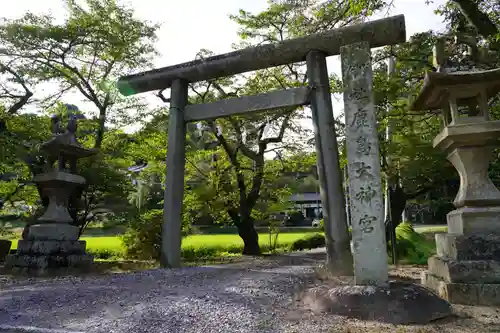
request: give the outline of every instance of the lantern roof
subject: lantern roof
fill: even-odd
[[[481,71],[461,72],[446,73],[440,72],[427,72],[424,81],[423,85],[418,95],[410,106],[410,110],[420,110],[425,111],[439,109],[449,103],[450,94],[453,94],[456,99],[468,99],[476,96],[481,92],[485,92],[487,98],[495,95],[500,92],[500,68],[497,69]]]

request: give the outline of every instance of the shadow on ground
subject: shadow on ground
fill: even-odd
[[[318,252],[288,255],[267,256],[233,264],[186,268],[175,270],[150,270],[141,272],[79,277],[63,277],[48,279],[28,279],[19,284],[0,285],[0,324],[14,326],[31,326],[50,329],[64,329],[68,332],[104,332],[108,333],[161,332],[281,332],[285,333],[300,332],[355,333],[359,332],[438,333],[500,332],[500,323],[498,309],[455,306],[456,316],[424,326],[399,326],[354,320],[328,315],[314,315],[292,299],[306,287],[325,282],[318,279],[316,267],[324,261],[325,253]],[[423,268],[413,267],[392,269],[393,278],[414,282]],[[352,277],[343,281],[339,278],[338,283],[352,283]],[[16,332],[12,330],[0,330],[0,332]]]

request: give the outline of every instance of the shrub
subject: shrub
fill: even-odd
[[[290,212],[286,223],[288,224],[286,225],[299,225],[304,221],[305,217],[301,211],[292,211],[293,212]]]
[[[301,251],[301,250],[317,248],[326,246],[325,245],[325,239],[324,235],[317,233],[316,234],[308,235],[302,238],[297,240],[290,245],[290,251]]]
[[[435,244],[426,240],[424,236],[414,230],[413,226],[410,223],[404,222],[397,226],[396,231],[396,253],[399,261],[412,264],[426,264],[429,257],[435,254]],[[392,245],[389,239],[388,241],[388,252],[389,256],[392,256]],[[296,245],[300,248],[303,240],[299,240],[300,244]],[[352,233],[352,228],[349,226],[349,233]],[[307,247],[303,248],[307,250]]]
[[[14,233],[7,228],[1,225],[0,226],[0,237],[5,238],[9,238],[15,235],[14,234]]]
[[[102,220],[102,228],[103,230],[107,230],[115,228],[118,226],[126,225],[127,221],[127,220],[124,216],[107,214],[109,215],[105,217]]]
[[[122,252],[111,249],[101,248],[103,249],[95,249],[91,248],[86,251],[90,254],[93,255],[95,259],[120,259],[122,256]]]
[[[147,212],[142,215],[136,220],[129,222],[127,230],[123,237],[123,243],[125,247],[126,256],[132,258],[150,260],[152,259],[159,260],[161,251],[161,243],[163,220],[163,209],[155,209]],[[183,236],[187,234],[188,228],[183,224]]]
[[[237,255],[241,255],[242,250],[242,246],[237,245],[223,246],[221,245],[220,247],[214,246],[187,247],[181,249],[181,255],[184,260],[189,261],[193,261],[211,259],[221,257],[231,256]]]
[[[403,221],[396,229],[396,253],[399,259],[414,264],[427,264],[427,259],[435,253],[435,248],[434,243],[430,242],[422,235],[414,230],[411,224]],[[393,246],[389,242],[389,247]]]
[[[0,237],[5,238],[9,238],[13,236],[14,234],[13,232],[6,227],[7,222],[9,222],[15,220],[19,220],[19,217],[16,215],[9,215],[7,216],[0,216]],[[15,217],[16,219],[13,218]]]
[[[320,220],[319,228],[321,232],[324,232],[325,231],[324,218]]]

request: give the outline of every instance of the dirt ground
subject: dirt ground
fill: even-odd
[[[351,319],[330,315],[317,315],[303,309],[302,304],[296,302],[294,307],[288,313],[284,314],[285,318],[291,322],[317,322],[318,327],[329,327],[328,331],[321,330],[317,332],[338,333],[500,333],[500,308],[494,307],[488,307],[453,305],[454,314],[449,318],[438,320],[426,325],[395,325]],[[300,255],[271,257],[267,259],[256,259],[249,265],[254,266],[314,263],[323,263],[325,253],[320,252],[311,252]],[[390,265],[390,279],[419,283],[421,274],[428,267],[421,265],[401,265],[397,266]],[[307,288],[321,283],[338,284],[353,283],[352,278],[344,278],[340,281],[332,281],[332,278],[324,275],[321,270],[317,272],[318,278]],[[297,330],[297,333],[316,333],[316,331],[305,327],[301,330]],[[248,261],[244,263],[236,263],[233,265],[247,265]]]
[[[393,325],[376,322],[371,322],[352,319],[342,318],[330,315],[319,316],[303,310],[298,303],[297,307],[290,312],[289,317],[290,320],[298,320],[311,319],[311,316],[315,316],[318,322],[323,322],[323,327],[325,320],[332,323],[331,330],[327,333],[359,333],[363,332],[376,333],[488,333],[500,333],[500,308],[492,307],[453,305],[454,314],[448,318],[435,321],[425,325]],[[391,266],[390,277],[393,280],[401,280],[419,283],[421,272],[425,270],[426,266],[417,266],[406,265],[402,266]],[[320,279],[328,279],[328,283],[333,285],[350,283],[353,281],[342,280],[332,281],[332,278],[321,276],[320,272]],[[324,283],[327,281],[319,281],[315,283]]]
[[[500,333],[500,308],[454,305],[454,315],[448,318],[436,321],[426,325],[391,325],[378,322],[370,322],[329,315],[316,315],[308,310],[304,309],[300,302],[296,302],[288,312],[283,314],[284,318],[291,323],[317,323],[317,328],[322,327],[319,331],[304,328],[300,329],[301,325],[297,325],[297,333],[307,332],[312,333],[319,332],[334,333],[416,333]],[[266,258],[248,258],[242,261],[238,260],[227,265],[250,267],[274,265],[318,264],[324,261],[324,253],[310,253],[298,256],[273,256]],[[391,266],[390,275],[391,279],[408,281],[419,283],[421,272],[425,270],[426,266],[402,265],[397,267]],[[37,278],[17,277],[0,274],[0,290],[2,285],[17,284],[23,284],[31,280],[50,280],[65,277],[41,277]],[[317,279],[308,286],[303,287],[312,287],[320,283],[337,284],[353,283],[351,278],[334,279],[323,274],[321,270],[318,270]],[[148,269],[146,264],[142,269]],[[103,272],[93,272],[98,274]],[[326,331],[322,328],[327,327]]]

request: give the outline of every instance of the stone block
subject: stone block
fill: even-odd
[[[88,254],[72,255],[67,256],[57,255],[48,255],[36,256],[15,254],[7,256],[5,264],[6,267],[33,268],[44,270],[47,269],[55,269],[69,267],[87,267],[91,265],[93,261],[93,256]]]
[[[492,207],[464,207],[454,210],[447,214],[448,233],[453,234],[470,234],[479,233],[498,232],[498,225],[500,225],[500,206],[494,206]]]
[[[18,254],[29,254],[48,255],[59,254],[63,255],[78,254],[85,254],[86,245],[86,241],[44,241],[20,240],[18,243]]]
[[[444,281],[432,275],[427,271],[423,271],[421,274],[421,284],[431,290],[439,294],[438,292],[440,287],[440,283]]]
[[[421,284],[434,291],[442,298],[453,304],[486,306],[500,306],[500,284],[462,283],[447,283],[438,277],[433,275],[428,272],[423,272]]]
[[[4,261],[6,256],[9,254],[11,247],[12,242],[10,240],[0,239],[0,262],[2,262]]]
[[[465,235],[449,234],[436,234],[437,255],[440,257],[448,258],[460,261],[479,260],[491,260],[500,261],[500,235],[495,233],[480,233]]]
[[[79,234],[79,227],[63,223],[46,223],[40,224],[31,225],[28,232],[27,239],[30,240],[46,240],[67,241],[78,240]]]
[[[500,283],[500,262],[491,260],[458,261],[448,258],[433,256],[428,261],[429,273],[439,278],[448,283]]]

